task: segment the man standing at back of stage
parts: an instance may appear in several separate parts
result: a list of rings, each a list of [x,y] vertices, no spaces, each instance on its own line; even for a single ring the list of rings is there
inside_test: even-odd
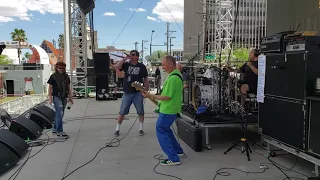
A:
[[[139,128],[139,135],[144,135],[143,127],[144,117],[144,99],[141,93],[131,86],[132,83],[136,81],[143,83],[146,91],[150,90],[149,89],[148,73],[146,68],[143,63],[138,62],[139,58],[139,52],[135,50],[130,51],[130,56],[125,57],[124,59],[117,63],[115,67],[121,71],[123,70],[125,74],[123,84],[123,89],[124,93],[122,97],[122,101],[118,118],[116,130],[114,134],[116,137],[120,135],[120,126],[123,122],[124,116],[128,114],[130,109],[131,104],[133,103],[139,116],[140,127]],[[126,61],[130,59],[127,63]]]
[[[175,59],[171,56],[166,56],[162,62],[162,66],[164,70],[168,73],[168,79],[164,82],[163,89],[161,95],[153,95],[145,91],[142,96],[156,100],[159,100],[160,104],[159,115],[156,125],[156,132],[159,143],[162,149],[168,157],[168,159],[164,160],[159,164],[163,165],[180,165],[180,160],[179,156],[183,156],[184,154],[183,150],[177,141],[170,127],[174,122],[177,118],[177,114],[181,112],[182,106],[182,97],[181,93],[183,89],[183,83],[182,76],[180,72],[176,67],[176,63]]]
[[[55,73],[51,75],[47,83],[49,84],[48,94],[49,98],[49,103],[52,104],[53,102],[55,109],[55,120],[52,132],[57,134],[57,136],[68,137],[68,136],[63,130],[63,121],[62,121],[67,102],[67,98],[71,104],[73,104],[71,88],[70,87],[70,80],[67,74],[66,73],[66,64],[62,62],[57,62],[55,66]]]
[[[155,94],[159,94],[161,91],[161,73],[159,67],[157,66],[155,73],[155,79],[156,83],[157,93]]]

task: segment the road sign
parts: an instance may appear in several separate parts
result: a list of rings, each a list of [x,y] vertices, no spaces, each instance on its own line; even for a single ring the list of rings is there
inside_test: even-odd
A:
[[[205,58],[205,60],[214,60],[215,58],[215,56],[213,55],[206,55]]]

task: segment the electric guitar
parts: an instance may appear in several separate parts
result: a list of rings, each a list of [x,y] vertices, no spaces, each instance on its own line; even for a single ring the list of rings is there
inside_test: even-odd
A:
[[[146,90],[144,88],[142,83],[136,81],[132,83],[131,82],[131,87],[133,87],[138,91],[142,92],[146,92]],[[149,99],[156,105],[159,106],[159,102],[154,99],[148,98]]]

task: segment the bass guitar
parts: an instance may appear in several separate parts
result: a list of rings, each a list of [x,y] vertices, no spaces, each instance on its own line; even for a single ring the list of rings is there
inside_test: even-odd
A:
[[[131,87],[135,88],[136,90],[142,92],[146,92],[145,88],[144,88],[142,83],[136,81],[132,83],[131,82]],[[155,105],[159,106],[159,102],[154,99],[149,98],[147,99],[151,99],[149,100],[155,104]]]

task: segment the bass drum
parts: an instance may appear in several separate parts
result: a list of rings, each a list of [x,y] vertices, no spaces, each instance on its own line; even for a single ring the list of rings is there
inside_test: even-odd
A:
[[[192,95],[193,95],[192,99],[193,105],[195,110],[198,110],[198,107],[203,106],[201,105],[208,106],[211,104],[212,104],[214,97],[213,99],[214,94],[213,89],[211,85],[196,85],[193,87],[193,91]]]

